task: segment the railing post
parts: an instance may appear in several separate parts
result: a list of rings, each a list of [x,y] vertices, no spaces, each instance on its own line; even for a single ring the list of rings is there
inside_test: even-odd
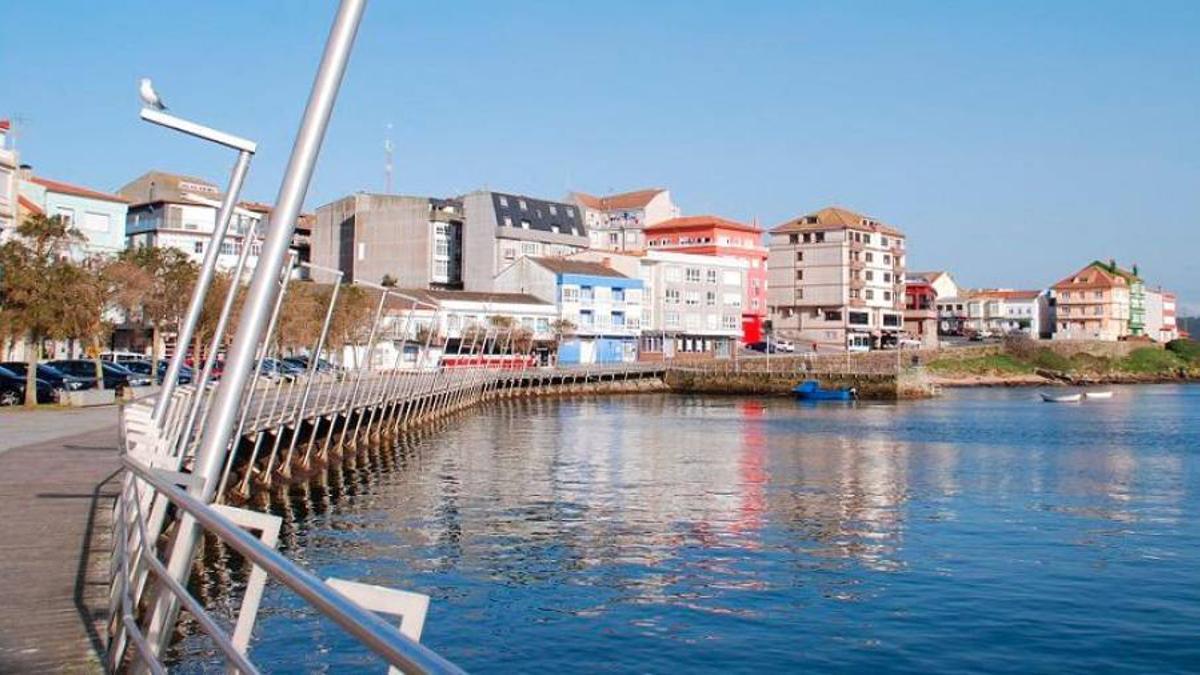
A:
[[[231,348],[215,400],[198,447],[194,471],[201,480],[197,495],[202,502],[210,502],[217,487],[217,479],[233,433],[238,409],[254,363],[254,356],[266,329],[265,320],[281,290],[276,282],[278,273],[285,261],[298,218],[365,6],[365,0],[342,0],[335,18],[283,179],[267,235]],[[168,572],[175,580],[186,584],[199,532],[199,526],[191,515],[184,515],[169,557]],[[171,639],[179,604],[165,593],[154,608],[148,636],[157,653],[163,653]]]

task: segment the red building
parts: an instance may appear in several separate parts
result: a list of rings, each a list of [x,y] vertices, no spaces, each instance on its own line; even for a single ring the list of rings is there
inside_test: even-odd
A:
[[[744,289],[742,305],[742,341],[748,343],[763,340],[762,327],[767,311],[766,298],[768,249],[762,243],[763,231],[758,227],[709,215],[674,218],[646,227],[644,232],[647,249],[742,259],[748,260],[747,283]]]
[[[919,277],[910,277],[905,279],[905,302],[904,321],[905,331],[910,338],[921,341],[922,347],[938,347],[938,333],[937,292],[929,282]]]

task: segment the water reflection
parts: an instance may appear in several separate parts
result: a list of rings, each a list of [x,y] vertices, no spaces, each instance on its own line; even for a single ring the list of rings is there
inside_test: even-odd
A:
[[[471,669],[489,670],[608,669],[650,671],[788,667],[977,670],[981,657],[1045,670],[1020,644],[1041,644],[1039,653],[1103,663],[1119,649],[1102,638],[1148,629],[1165,638],[1186,633],[1178,611],[1199,620],[1200,592],[1180,580],[1200,576],[1196,486],[1200,435],[1200,396],[1194,388],[1126,390],[1108,406],[1040,406],[1024,391],[960,392],[941,400],[898,405],[800,406],[791,401],[659,396],[503,402],[441,421],[294,492],[274,507],[285,520],[282,544],[290,556],[326,575],[428,592],[434,597],[426,633],[428,641]],[[272,657],[279,673],[305,666],[287,647],[300,638],[331,652],[325,659],[335,671],[367,663],[364,653],[275,588],[266,599],[256,652]],[[1153,668],[1175,663],[1185,649],[1160,641],[1156,651],[1122,644],[1118,661]],[[1135,607],[1100,600],[1136,583],[1149,607],[1172,608],[1160,620]],[[238,574],[221,573],[211,585],[233,587]]]

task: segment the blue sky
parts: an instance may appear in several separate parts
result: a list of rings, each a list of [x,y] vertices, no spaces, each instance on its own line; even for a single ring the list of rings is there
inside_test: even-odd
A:
[[[413,2],[374,0],[368,10],[308,200],[310,209],[353,190],[382,190],[384,125],[394,123],[397,192],[447,196],[483,186],[559,198],[570,188],[596,192],[665,185],[686,213],[713,213],[770,225],[832,203],[869,213],[908,232],[911,268],[947,268],[968,286],[1047,286],[1094,257],[1138,264],[1149,282],[1177,290],[1192,312],[1200,307],[1200,2],[1013,1],[901,2]],[[112,190],[151,167],[225,180],[232,156],[137,121],[136,78],[151,75],[173,111],[261,142],[246,190],[249,198],[272,202],[332,12],[332,2],[13,2],[0,48],[0,116],[24,117],[19,145],[23,158],[45,176]]]

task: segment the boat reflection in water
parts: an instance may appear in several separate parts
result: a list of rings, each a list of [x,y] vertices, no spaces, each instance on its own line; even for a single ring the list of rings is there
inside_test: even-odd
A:
[[[429,593],[433,598],[423,640],[470,670],[678,672],[783,669],[965,671],[1005,664],[1012,670],[1054,670],[1066,661],[1079,669],[1171,670],[1200,662],[1192,629],[1200,622],[1200,484],[1200,389],[1157,387],[1128,391],[1102,406],[1031,406],[1029,391],[969,391],[918,403],[806,406],[793,401],[660,395],[503,402],[454,417],[363,457],[358,466],[292,492],[274,507],[286,520],[281,543],[289,555],[321,574]],[[312,652],[333,672],[378,667],[334,627],[319,622],[284,592],[268,592],[253,649],[279,673],[312,669]],[[210,553],[203,585],[235,596],[239,572],[222,572],[220,551]],[[187,640],[178,651],[197,670],[210,662],[201,642]]]

